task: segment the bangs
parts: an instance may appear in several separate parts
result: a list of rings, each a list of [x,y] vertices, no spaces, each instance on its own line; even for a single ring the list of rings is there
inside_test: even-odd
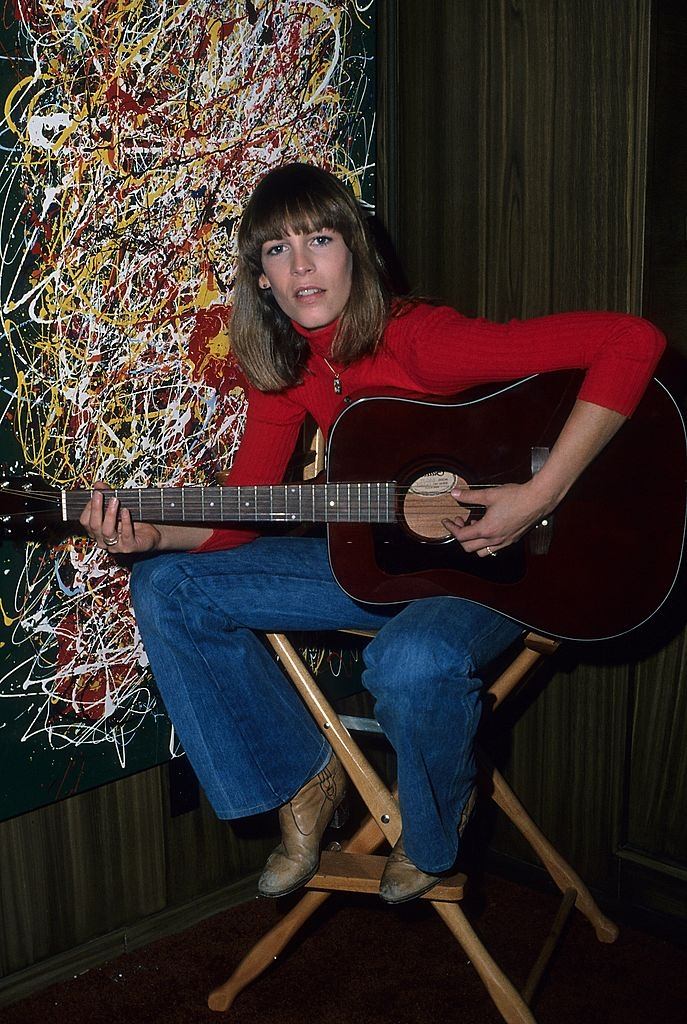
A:
[[[246,258],[259,262],[262,245],[268,241],[284,237],[290,233],[306,234],[323,229],[337,230],[349,247],[358,221],[357,207],[340,181],[316,167],[295,164],[273,171],[258,185],[245,211],[239,234],[239,248]]]

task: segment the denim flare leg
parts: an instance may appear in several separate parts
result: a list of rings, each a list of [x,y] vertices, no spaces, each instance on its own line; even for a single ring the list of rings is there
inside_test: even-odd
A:
[[[232,550],[201,554],[169,553],[138,562],[133,569],[131,587],[137,622],[162,698],[203,788],[219,818],[237,818],[279,807],[325,766],[331,750],[288,680],[255,632],[349,628],[380,630],[365,650],[363,681],[376,700],[375,713],[398,756],[399,796],[407,855],[423,870],[436,873],[452,867],[458,849],[457,824],[474,780],[473,741],[481,710],[479,671],[522,632],[521,626],[485,608],[454,598],[427,599],[391,609],[359,605],[342,592],[331,574],[324,539],[264,537]]]

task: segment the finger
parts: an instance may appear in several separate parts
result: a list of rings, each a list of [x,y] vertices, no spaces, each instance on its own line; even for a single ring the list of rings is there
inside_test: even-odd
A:
[[[122,508],[120,513],[119,530],[119,536],[120,544],[125,548],[132,547],[135,543],[135,536],[132,518],[130,512],[127,508]]]
[[[102,525],[103,505],[103,500],[102,496],[99,492],[94,490],[91,495],[91,498],[84,510],[80,519],[87,532],[92,538],[96,539],[100,531]]]
[[[441,522],[447,530],[461,545],[467,553],[472,553],[478,551],[483,548],[489,543],[489,539],[484,537],[482,533],[473,526],[467,527],[460,523],[449,519],[445,519]]]
[[[487,537],[474,527],[463,527],[447,518],[441,522],[445,527],[461,544],[466,553],[474,553],[482,557],[491,553],[488,549],[495,552],[500,548],[503,538],[496,539]]]
[[[478,548],[483,547],[487,544],[496,542],[496,538],[485,535],[485,526],[482,519],[476,523],[465,525],[460,525],[453,522],[451,531],[453,534],[467,550],[474,550]],[[448,524],[451,520],[445,520],[444,525]]]
[[[119,500],[116,498],[112,498],[106,503],[104,514],[102,520],[101,533],[104,538],[110,539],[118,536]]]
[[[464,528],[464,524],[459,521],[454,520],[448,519],[442,519],[442,524],[453,537],[459,540],[460,539],[459,534]]]
[[[484,488],[477,490],[461,487],[456,487],[451,490],[451,496],[461,504],[470,507],[487,507],[494,498],[494,490],[498,496],[498,489],[490,488]]]

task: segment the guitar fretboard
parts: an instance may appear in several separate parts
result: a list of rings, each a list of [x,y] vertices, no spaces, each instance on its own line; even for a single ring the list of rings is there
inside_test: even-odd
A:
[[[396,486],[394,482],[347,482],[342,483],[220,487],[192,486],[142,489],[130,488],[102,491],[105,501],[115,497],[130,511],[134,520],[162,523],[209,522],[295,523],[302,522],[368,522],[391,523],[396,521]],[[60,495],[63,521],[77,520],[91,496],[91,491],[65,491]]]

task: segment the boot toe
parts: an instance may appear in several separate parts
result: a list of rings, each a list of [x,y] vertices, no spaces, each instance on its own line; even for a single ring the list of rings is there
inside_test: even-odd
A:
[[[387,860],[380,884],[379,894],[384,901],[391,904],[401,903],[419,897],[433,888],[440,880],[440,876],[430,874],[423,871],[419,868],[406,856],[401,836],[393,849]]]
[[[319,862],[319,858],[310,863],[304,862],[297,862],[285,854],[283,849],[280,845],[271,854],[259,879],[257,888],[259,895],[270,898],[275,898],[289,894],[303,885],[313,877],[317,870]]]

